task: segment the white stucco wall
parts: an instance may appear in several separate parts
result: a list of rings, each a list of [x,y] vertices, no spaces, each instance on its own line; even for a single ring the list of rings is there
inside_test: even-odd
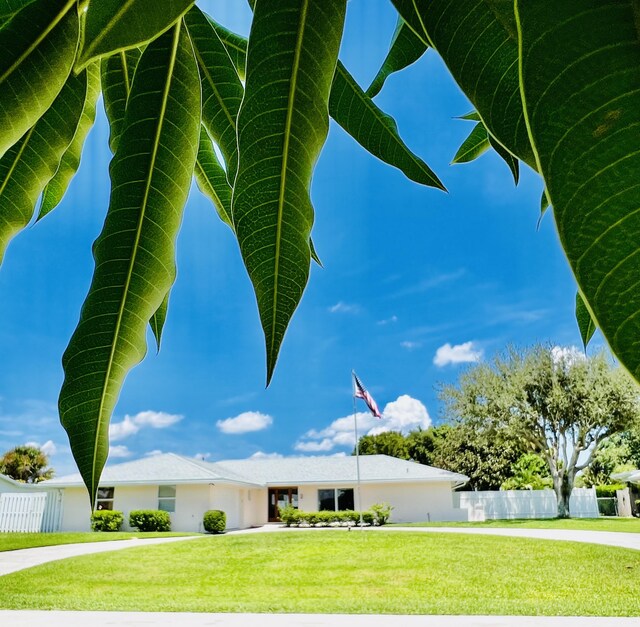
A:
[[[63,492],[63,507],[61,527],[61,531],[91,531],[90,520],[91,510],[86,489],[78,487],[79,488],[66,488]]]
[[[361,487],[362,509],[366,510],[374,504],[386,502],[393,506],[391,518],[392,522],[450,521],[467,520],[467,510],[454,509],[451,485],[448,481],[441,483],[390,483],[372,484],[364,483]],[[335,488],[334,484],[320,486],[303,486],[298,490],[302,497],[299,501],[299,508],[304,511],[318,511],[318,490]],[[339,487],[352,487],[354,491],[355,508],[358,509],[358,496],[355,485]]]

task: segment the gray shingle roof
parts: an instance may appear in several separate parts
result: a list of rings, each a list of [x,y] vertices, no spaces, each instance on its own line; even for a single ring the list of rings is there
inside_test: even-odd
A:
[[[118,485],[151,483],[160,484],[223,482],[256,486],[276,485],[325,484],[352,483],[356,481],[356,458],[352,456],[338,457],[323,456],[291,458],[228,460],[213,463],[168,453],[104,467],[101,485]],[[398,459],[384,455],[360,456],[360,474],[362,483],[401,482],[441,482],[464,483],[468,480],[466,476],[410,461]],[[53,487],[83,485],[79,473],[53,479],[42,484]]]

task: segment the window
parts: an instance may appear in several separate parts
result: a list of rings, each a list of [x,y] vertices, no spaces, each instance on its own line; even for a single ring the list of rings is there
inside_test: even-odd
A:
[[[335,511],[354,510],[354,491],[351,487],[347,489],[322,489],[318,490],[318,507],[319,511]]]
[[[166,485],[158,487],[158,509],[167,512],[175,512],[176,486],[174,485]]]
[[[100,487],[97,492],[96,507],[97,510],[113,510],[114,496],[114,488],[110,487],[104,488]]]

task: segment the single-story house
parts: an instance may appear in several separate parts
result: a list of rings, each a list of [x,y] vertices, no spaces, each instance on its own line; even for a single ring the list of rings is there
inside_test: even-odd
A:
[[[61,523],[62,501],[62,490],[44,487],[43,483],[29,484],[19,482],[8,476],[0,474],[0,532],[17,531],[29,532],[50,531],[59,531]]]
[[[358,509],[356,458],[352,456],[336,457],[265,458],[210,462],[169,453],[147,457],[134,461],[106,466],[103,472],[96,504],[97,509],[113,509],[123,511],[126,520],[131,509],[160,509],[170,512],[173,531],[202,531],[203,513],[210,509],[221,509],[227,514],[227,528],[246,528],[278,521],[278,508],[289,504],[305,511]],[[364,510],[376,503],[386,502],[393,506],[391,520],[395,522],[468,520],[467,509],[454,508],[452,491],[468,481],[467,476],[384,455],[360,456],[360,484],[361,506]],[[79,474],[51,479],[43,483],[43,487],[61,489],[63,494],[61,531],[89,530],[90,508],[86,490]]]

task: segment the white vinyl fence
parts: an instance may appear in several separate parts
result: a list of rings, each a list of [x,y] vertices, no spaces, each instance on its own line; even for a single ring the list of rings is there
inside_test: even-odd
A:
[[[7,492],[0,494],[0,532],[47,532],[58,531],[60,527],[62,511],[62,498],[59,490],[42,492]]]
[[[552,518],[557,516],[557,502],[554,490],[522,490],[459,492],[454,493],[454,506],[469,510],[469,520],[535,518]],[[599,513],[595,489],[591,488],[574,488],[570,501],[570,513],[572,517],[581,518],[599,517]]]

